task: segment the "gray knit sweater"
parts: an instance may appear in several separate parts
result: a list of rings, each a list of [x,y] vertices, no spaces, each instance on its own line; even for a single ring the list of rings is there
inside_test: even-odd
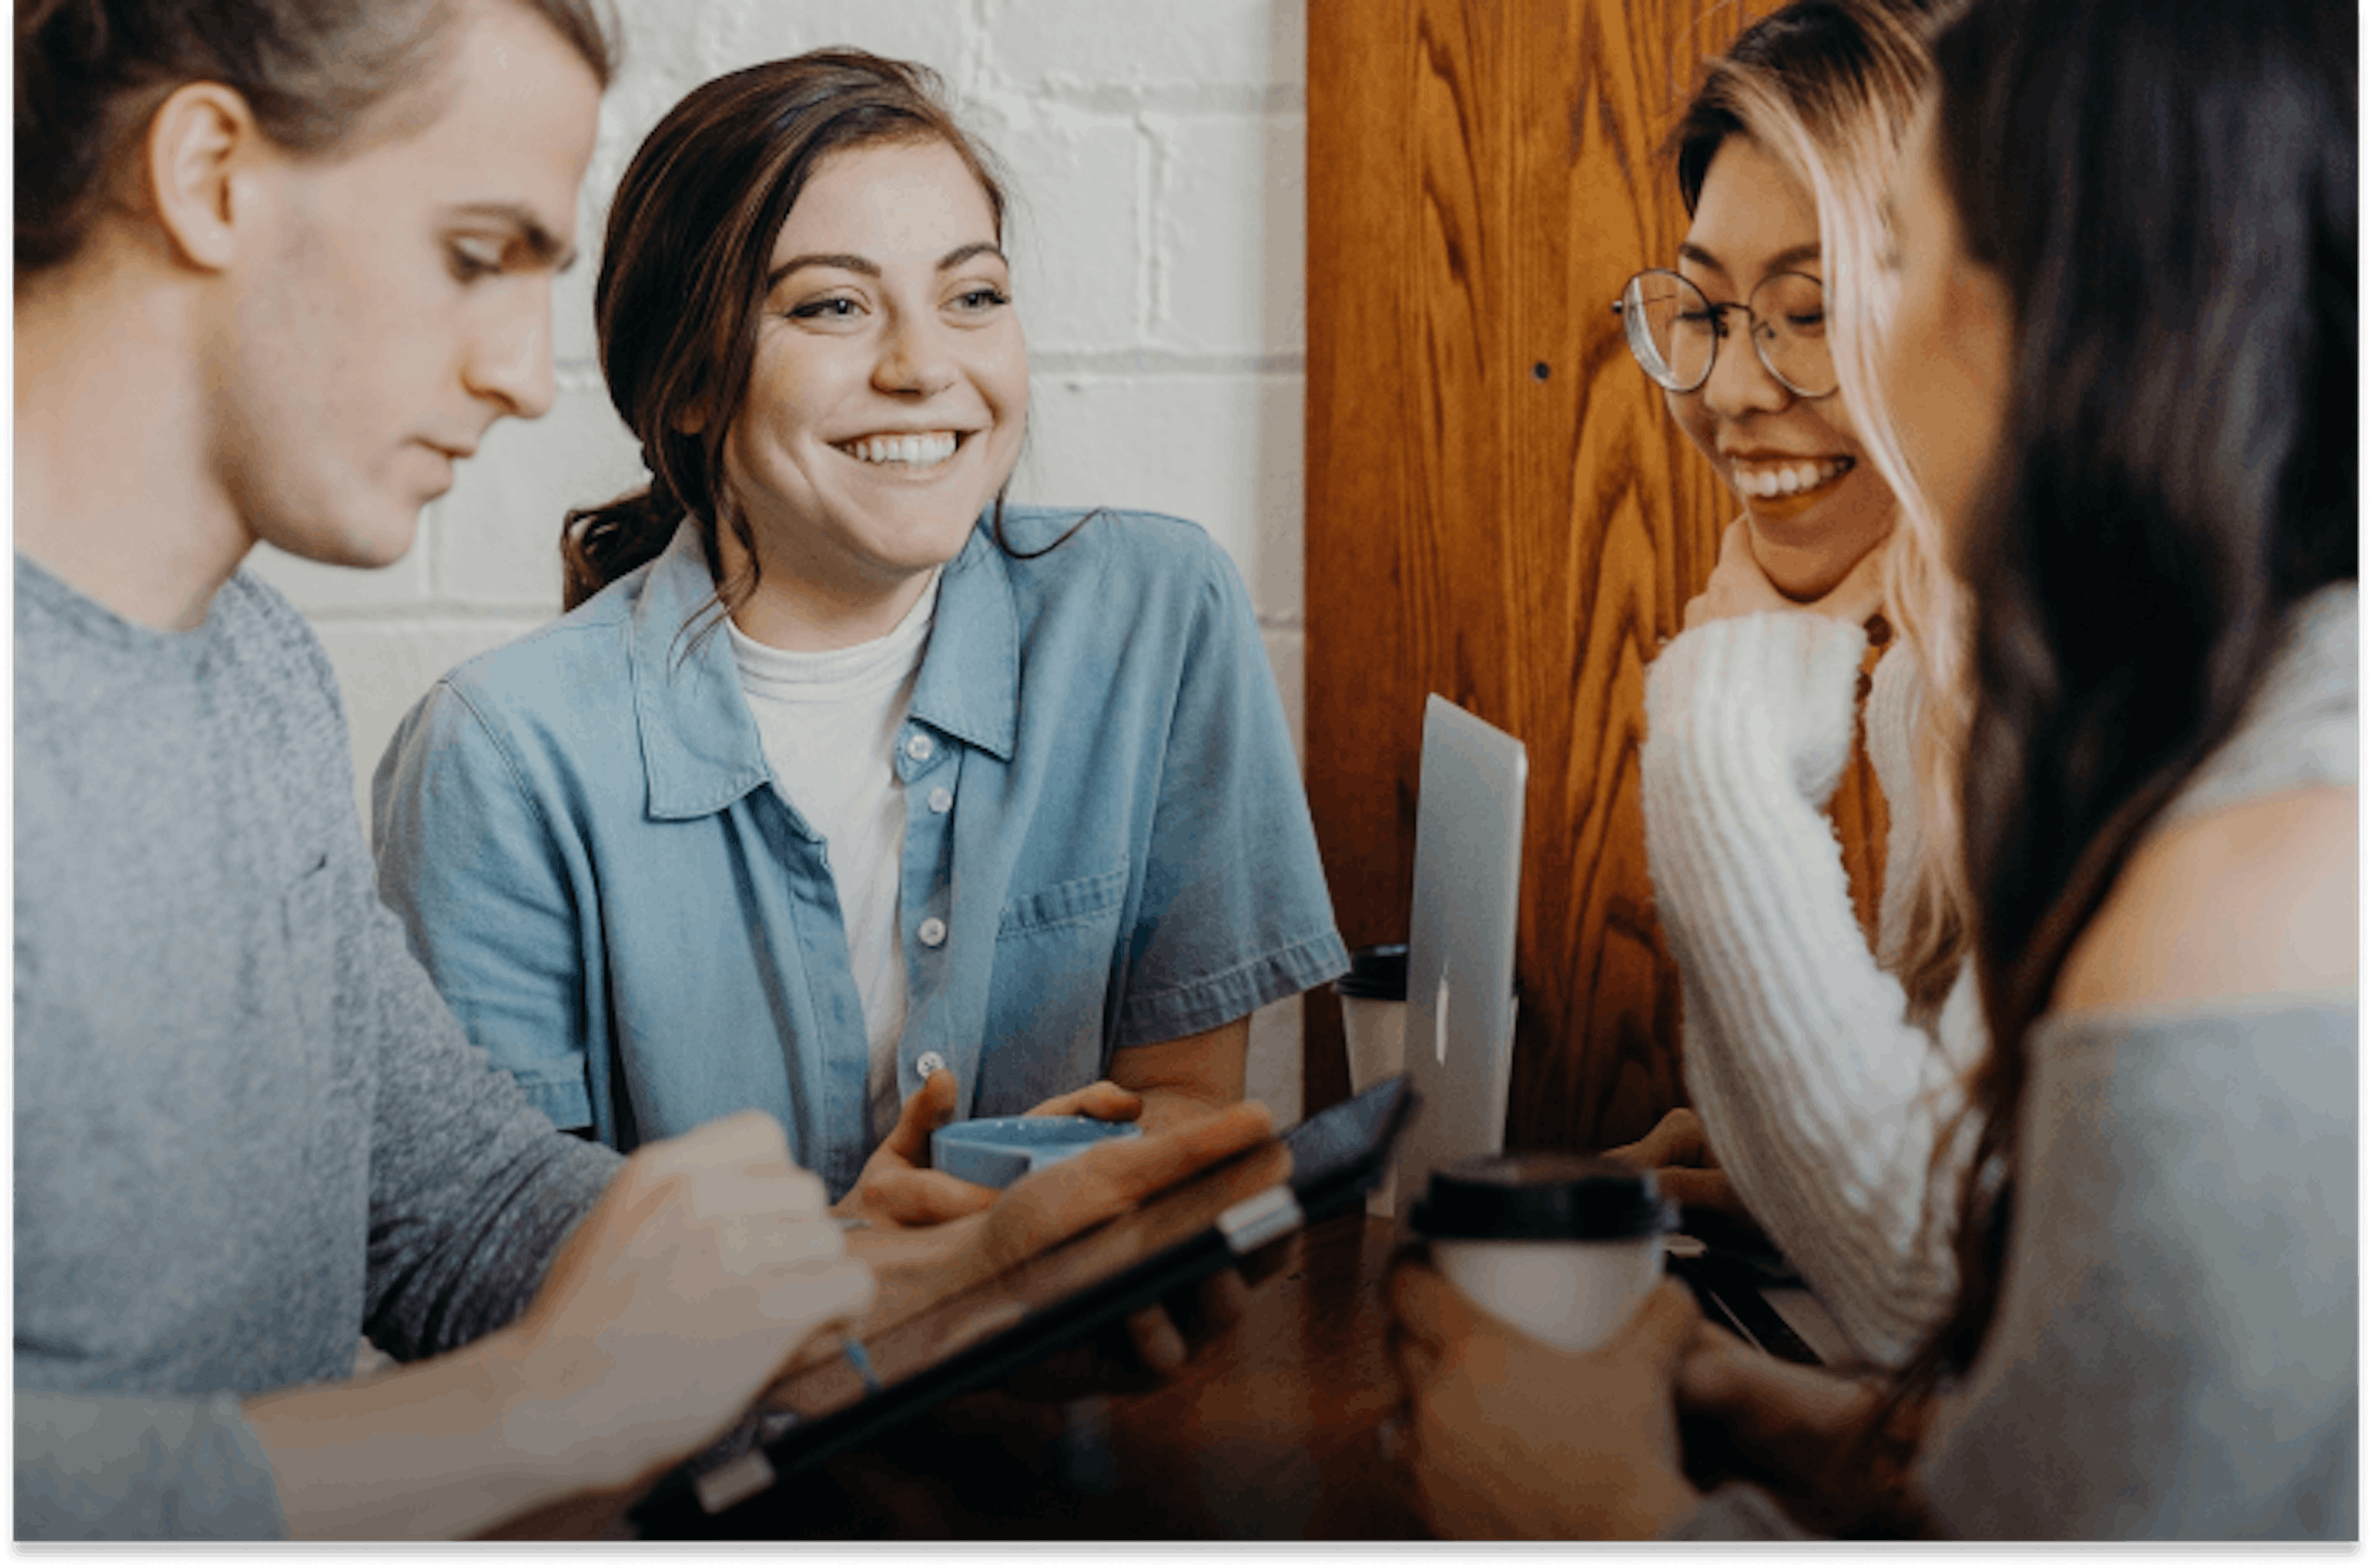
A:
[[[1970,1376],[1940,1403],[1920,1460],[1920,1485],[1935,1522],[1948,1535],[1988,1539],[2354,1539],[2357,1529],[2357,1005],[2352,996],[2272,996],[2043,1020],[2028,1041],[2033,1069],[2021,1107],[2011,1248],[1994,1327]],[[2195,774],[2166,820],[2303,787],[2356,784],[2356,593],[2352,582],[2323,589],[2298,609],[2285,646],[2230,741]],[[1771,1539],[1798,1533],[1766,1496],[1738,1484],[1715,1493],[1674,1529],[1675,1539]]]
[[[344,719],[327,657],[293,608],[246,573],[226,585],[199,630],[165,634],[126,622],[19,557],[16,580],[15,1185],[16,1528],[20,1539],[277,1534],[279,1507],[260,1446],[237,1411],[239,1396],[349,1375],[359,1330],[403,1360],[458,1346],[511,1319],[529,1297],[553,1249],[606,1183],[617,1156],[556,1132],[462,1035],[379,902],[355,808]]]

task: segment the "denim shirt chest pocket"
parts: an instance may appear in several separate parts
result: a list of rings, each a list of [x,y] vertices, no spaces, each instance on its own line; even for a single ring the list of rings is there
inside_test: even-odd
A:
[[[1006,1064],[1029,1062],[1029,1085],[999,1083],[998,1100],[1008,1100],[1017,1093],[1032,1096],[1029,1103],[1089,1083],[1103,1071],[1103,1043],[1110,1028],[1108,1005],[1117,976],[1119,936],[1131,879],[1131,867],[1124,859],[1106,870],[1046,886],[1009,899],[1000,915],[983,1064],[983,1081],[1003,1079]]]

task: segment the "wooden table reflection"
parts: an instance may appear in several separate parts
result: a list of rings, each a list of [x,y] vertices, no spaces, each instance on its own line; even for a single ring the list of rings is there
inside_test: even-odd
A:
[[[1284,1257],[1251,1292],[1240,1319],[1207,1343],[1172,1381],[1147,1390],[1065,1400],[1027,1399],[1006,1388],[959,1397],[873,1446],[785,1482],[716,1523],[742,1538],[867,1539],[1375,1539],[1421,1535],[1404,1470],[1383,1455],[1376,1431],[1401,1399],[1386,1353],[1382,1281],[1394,1246],[1389,1223],[1355,1214],[1326,1222],[1285,1243]]]

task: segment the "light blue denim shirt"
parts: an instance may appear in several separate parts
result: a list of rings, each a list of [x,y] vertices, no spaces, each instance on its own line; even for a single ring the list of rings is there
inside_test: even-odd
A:
[[[687,525],[661,556],[555,622],[449,673],[405,719],[376,772],[372,810],[381,891],[465,1028],[553,1120],[626,1149],[746,1107],[771,1111],[836,1197],[852,1185],[870,1147],[866,1035],[824,842],[777,792],[723,631],[698,637],[712,585],[697,536]],[[998,550],[985,518],[943,575],[934,625],[894,759],[908,801],[898,916],[910,990],[897,1081],[911,1095],[935,1055],[957,1074],[962,1115],[1012,1114],[1100,1076],[1114,1051],[1215,1028],[1346,969],[1274,683],[1244,589],[1226,555],[1194,525],[1145,514],[1108,513],[1034,561]],[[1008,507],[1006,537],[1021,552],[1052,543],[1079,513]]]

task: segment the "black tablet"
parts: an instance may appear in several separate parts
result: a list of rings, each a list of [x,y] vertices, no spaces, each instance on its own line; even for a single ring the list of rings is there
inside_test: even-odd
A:
[[[1802,1287],[1802,1283],[1767,1244],[1750,1249],[1734,1249],[1700,1239],[1696,1250],[1668,1250],[1665,1272],[1681,1280],[1692,1291],[1707,1320],[1777,1358],[1816,1366],[1822,1360],[1770,1303],[1765,1293],[1775,1288]]]
[[[766,1412],[746,1423],[739,1435],[671,1475],[633,1511],[633,1522],[645,1538],[699,1531],[708,1516],[737,1506],[786,1476],[820,1462],[958,1393],[990,1384],[1282,1238],[1308,1224],[1355,1207],[1381,1179],[1394,1141],[1409,1118],[1416,1096],[1397,1076],[1311,1118],[1283,1136],[1294,1167],[1285,1184],[1259,1180],[1265,1143],[1194,1175],[1132,1211],[890,1325],[875,1325],[851,1353],[803,1368],[770,1389]]]

